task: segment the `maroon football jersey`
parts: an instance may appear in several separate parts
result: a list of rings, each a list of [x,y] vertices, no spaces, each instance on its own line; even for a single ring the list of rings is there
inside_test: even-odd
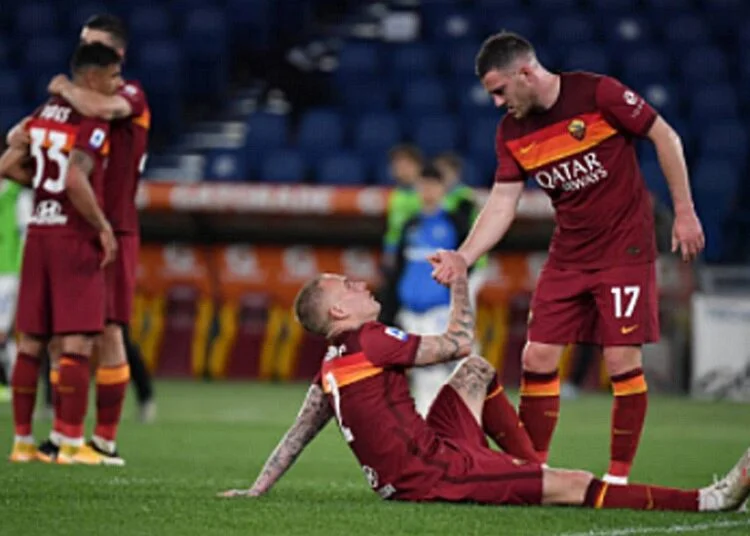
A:
[[[405,372],[412,364],[421,338],[375,322],[369,322],[359,329],[342,334],[333,340],[321,368],[320,382],[328,398],[343,436],[359,461],[370,486],[385,499],[395,493],[416,489],[428,489],[441,475],[441,469],[429,463],[441,444],[436,435],[416,412]]]
[[[109,151],[109,123],[99,119],[86,117],[78,113],[67,101],[60,97],[52,97],[33,114],[26,127],[31,140],[29,149],[35,165],[32,185],[34,190],[34,210],[29,223],[29,232],[58,232],[96,234],[96,230],[79,214],[68,198],[65,183],[70,153],[74,148],[90,155],[95,163],[89,179],[99,204],[103,206],[103,186],[107,155]]]
[[[139,179],[144,168],[147,151],[148,136],[151,120],[151,115],[143,89],[138,81],[128,81],[117,94],[126,99],[132,108],[132,113],[129,117],[113,121],[111,125],[111,142],[110,161],[106,175],[107,187],[104,194],[105,212],[115,232],[119,234],[136,234],[139,230],[137,209],[135,203],[135,198]]]
[[[638,166],[636,150],[636,140],[646,135],[657,117],[657,112],[640,96],[613,78],[582,72],[561,74],[560,94],[555,104],[545,112],[533,113],[521,119],[506,115],[499,125],[496,142],[498,165],[495,177],[496,182],[522,181],[529,176],[550,196],[555,212],[556,227],[550,248],[549,262],[551,266],[573,269],[600,269],[618,265],[650,262],[656,258],[655,235],[651,202]]]

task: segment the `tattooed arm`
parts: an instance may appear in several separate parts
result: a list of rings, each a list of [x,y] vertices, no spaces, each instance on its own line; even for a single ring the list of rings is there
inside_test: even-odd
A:
[[[474,339],[474,329],[475,323],[474,314],[470,305],[468,283],[466,271],[456,277],[450,285],[451,293],[451,310],[450,319],[447,329],[443,334],[435,336],[422,336],[414,362],[414,366],[423,366],[452,360],[468,356],[471,352]]]
[[[284,474],[293,464],[304,449],[317,435],[324,427],[332,417],[333,413],[320,386],[314,384],[311,387],[294,423],[269,457],[252,487],[248,490],[230,490],[220,495],[224,497],[245,496],[259,496],[266,493]]]

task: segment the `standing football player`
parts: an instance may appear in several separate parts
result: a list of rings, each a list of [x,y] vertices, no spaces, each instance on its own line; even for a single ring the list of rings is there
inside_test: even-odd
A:
[[[520,416],[541,458],[546,461],[560,406],[559,362],[564,348],[569,343],[592,343],[602,346],[605,363],[615,396],[612,414],[610,464],[605,480],[611,483],[626,484],[643,428],[647,405],[647,386],[642,367],[641,345],[659,339],[654,221],[648,193],[638,166],[635,143],[640,138],[649,138],[655,147],[674,202],[675,218],[672,234],[672,250],[679,249],[685,262],[694,259],[704,248],[704,235],[693,205],[681,140],[674,130],[643,98],[612,77],[582,72],[553,74],[541,65],[530,42],[515,33],[503,32],[487,39],[476,57],[476,72],[496,106],[508,109],[499,126],[496,139],[498,165],[491,194],[471,233],[457,251],[441,252],[432,257],[435,279],[446,284],[454,273],[473,263],[503,238],[514,218],[526,177],[532,177],[549,196],[555,210],[556,230],[530,306],[527,343],[523,352]]]

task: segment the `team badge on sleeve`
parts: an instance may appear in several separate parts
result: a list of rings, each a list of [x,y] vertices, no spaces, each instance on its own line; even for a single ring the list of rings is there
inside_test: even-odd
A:
[[[94,149],[100,149],[102,146],[106,138],[106,133],[101,129],[98,128],[93,130],[89,141],[89,145]]]
[[[128,84],[123,87],[123,91],[127,94],[131,96],[131,97],[136,95],[138,93],[138,89],[134,85]]]
[[[386,327],[385,332],[387,335],[392,337],[402,342],[407,340],[408,336],[405,332],[397,328],[393,327]]]

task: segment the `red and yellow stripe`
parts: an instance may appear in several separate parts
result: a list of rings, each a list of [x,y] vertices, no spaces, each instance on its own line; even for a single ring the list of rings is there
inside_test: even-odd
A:
[[[147,108],[143,113],[136,117],[132,119],[133,124],[142,128],[146,130],[150,130],[151,122],[151,111]]]
[[[515,158],[525,171],[530,171],[550,163],[590,149],[618,133],[604,118],[599,111],[571,118],[540,129],[520,138],[507,142],[507,146]],[[568,130],[571,123],[576,120],[582,121],[585,126],[585,133],[582,139],[575,138]]]
[[[353,355],[324,362],[322,369],[323,383],[324,392],[331,393],[331,386],[328,381],[327,376],[332,373],[339,388],[352,384],[377,375],[381,373],[383,369],[372,364],[366,357],[364,353],[360,352]]]
[[[555,396],[560,396],[560,380],[558,376],[554,379],[543,382],[532,382],[522,379],[520,391],[522,396],[538,397]]]
[[[622,381],[613,382],[612,385],[614,396],[625,396],[643,393],[647,392],[647,385],[644,374],[639,375]]]
[[[113,385],[125,383],[128,383],[130,379],[130,368],[128,364],[124,364],[114,367],[98,367],[96,373],[96,383],[100,385]]]

